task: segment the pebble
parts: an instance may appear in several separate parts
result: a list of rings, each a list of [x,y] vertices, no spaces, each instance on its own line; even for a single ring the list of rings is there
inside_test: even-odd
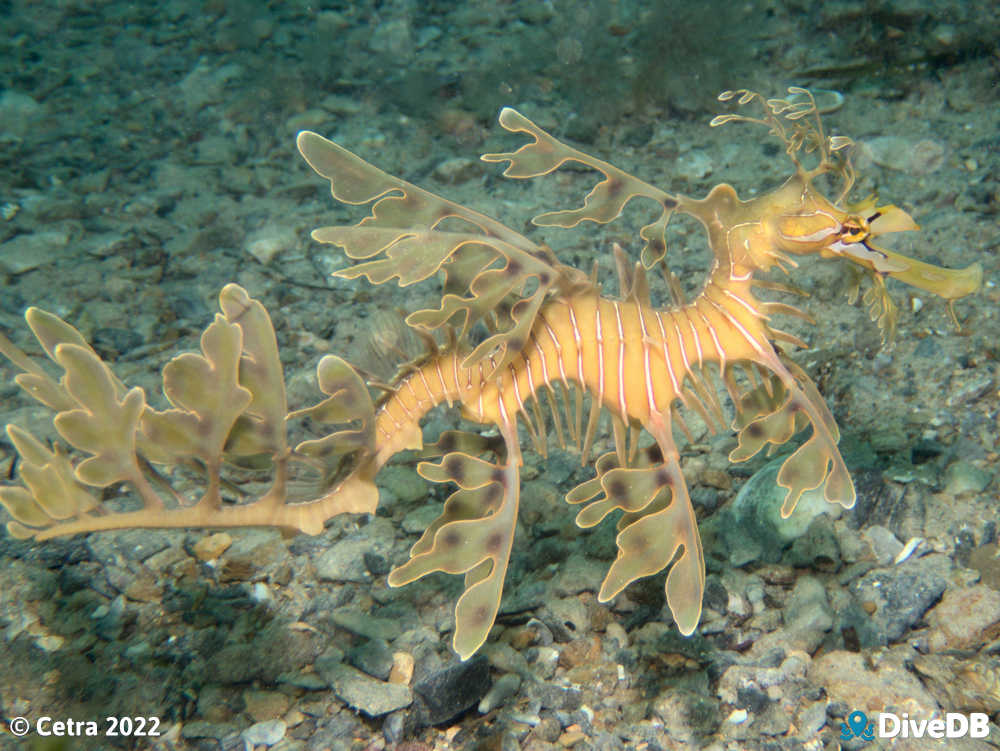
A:
[[[497,679],[487,693],[479,703],[478,710],[481,714],[485,714],[503,705],[506,701],[517,693],[521,686],[521,679],[517,674],[507,673]]]
[[[0,272],[16,275],[54,263],[65,257],[66,248],[70,241],[70,234],[67,230],[51,229],[17,236],[0,245]]]
[[[246,690],[242,696],[246,711],[255,721],[262,722],[281,717],[288,711],[291,701],[287,695],[277,691],[255,690]]]
[[[950,464],[945,473],[944,491],[952,496],[967,492],[983,492],[993,479],[991,474],[964,460],[959,460]]]
[[[317,577],[322,581],[368,583],[372,582],[372,577],[365,565],[364,558],[366,553],[387,554],[395,534],[394,525],[390,520],[376,518],[367,525],[362,534],[339,540],[320,552],[314,559]],[[389,532],[388,536],[384,535],[387,527]]]
[[[330,619],[336,625],[353,633],[375,640],[379,639],[388,641],[392,641],[400,636],[404,630],[404,623],[398,619],[374,616],[351,607],[333,609],[330,613]]]
[[[885,566],[892,562],[903,549],[903,543],[885,526],[875,524],[867,527],[861,532],[861,537],[867,544],[876,562],[881,566]]]
[[[262,264],[269,264],[279,253],[297,248],[298,242],[297,235],[291,227],[274,224],[269,224],[250,234],[245,241],[245,247],[247,252]]]
[[[217,559],[220,556],[232,545],[233,539],[231,535],[225,532],[219,532],[203,537],[196,542],[193,547],[193,551],[198,559],[202,561],[209,561]]]
[[[413,685],[413,693],[417,706],[418,722],[420,726],[435,725],[450,721],[466,710],[477,705],[486,695],[490,687],[490,676],[489,663],[485,657],[475,656],[464,662],[458,662],[428,675]]]
[[[985,643],[1000,635],[1000,592],[982,584],[978,584],[971,587],[948,589],[936,606],[927,613],[926,620],[931,628],[927,642],[933,652],[948,650],[978,650]]]
[[[241,735],[243,741],[251,747],[259,745],[272,746],[276,744],[284,738],[286,733],[287,727],[285,722],[280,719],[267,720],[269,721],[258,722],[245,730]]]
[[[341,663],[327,664],[316,661],[317,670],[338,697],[353,709],[362,712],[371,717],[381,716],[410,705],[413,699],[413,694],[408,686],[380,681],[348,665]]]
[[[899,640],[942,595],[947,588],[952,564],[951,560],[943,554],[933,554],[920,558],[911,558],[898,565],[874,569],[851,586],[862,605],[869,603],[874,606],[871,619],[880,629],[889,643]]]
[[[43,115],[43,106],[28,94],[8,88],[0,94],[0,122],[3,128],[3,134],[11,136],[23,136],[33,124],[36,119]]]
[[[457,185],[479,177],[483,174],[483,168],[481,163],[467,158],[451,158],[439,163],[432,173],[433,178],[442,183],[449,185]]]
[[[880,166],[915,175],[929,174],[938,171],[944,165],[947,154],[947,150],[941,142],[931,139],[922,139],[892,135],[885,135],[866,140],[861,143],[862,165],[866,157]]]

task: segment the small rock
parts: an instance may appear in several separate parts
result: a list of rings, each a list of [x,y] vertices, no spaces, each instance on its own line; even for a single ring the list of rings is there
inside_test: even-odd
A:
[[[873,556],[880,566],[885,566],[891,563],[903,549],[903,544],[887,527],[880,525],[872,525],[863,530],[861,536],[868,545]]]
[[[370,639],[382,639],[389,641],[396,639],[403,633],[404,628],[402,623],[396,619],[373,616],[352,608],[345,607],[333,610],[330,614],[331,621],[337,626]]]
[[[209,535],[198,540],[193,547],[193,551],[198,559],[204,561],[208,561],[216,559],[229,548],[233,541],[232,537],[228,533],[222,532]]]
[[[982,492],[990,484],[992,477],[989,473],[964,460],[958,460],[949,465],[945,473],[945,492],[954,495],[969,491]]]
[[[874,569],[853,585],[854,592],[863,605],[868,602],[873,608],[872,619],[884,632],[888,641],[893,642],[901,638],[941,596],[947,587],[952,564],[949,558],[942,554],[932,554],[921,558],[911,558],[897,566]]]
[[[178,83],[177,90],[181,95],[181,99],[190,111],[194,111],[212,102],[220,101],[224,95],[224,90],[229,81],[242,75],[243,67],[236,63],[229,63],[216,68],[206,61],[202,60]]]
[[[781,518],[781,508],[788,490],[777,485],[777,475],[786,457],[780,457],[767,464],[753,475],[742,487],[733,502],[709,519],[703,527],[706,537],[715,536],[717,549],[727,552],[730,564],[739,567],[753,561],[777,562],[793,541],[805,535],[816,517],[825,513],[832,519],[839,518],[843,507],[826,501],[821,488],[803,493],[793,513],[787,518]],[[831,553],[837,545],[830,529],[821,533],[828,539],[826,556]],[[838,551],[834,563],[840,562]]]
[[[508,699],[516,694],[520,688],[521,684],[521,679],[518,675],[511,673],[507,673],[498,679],[479,703],[478,710],[481,714],[485,714],[503,705]]]
[[[435,672],[413,685],[414,698],[418,708],[418,725],[423,726],[436,725],[449,721],[471,707],[477,705],[485,696],[490,686],[489,662],[482,656],[477,656],[463,663],[457,663]]]
[[[968,567],[979,572],[982,583],[1000,592],[1000,547],[995,543],[988,543],[972,550],[968,562]]]
[[[1000,592],[982,584],[970,587],[947,590],[939,603],[927,613],[926,619],[930,626],[929,645],[933,652],[948,650],[976,650],[1000,634]]]
[[[317,577],[323,581],[369,583],[373,579],[364,562],[366,552],[386,556],[391,548],[391,544],[396,532],[390,519],[374,518],[359,535],[340,540],[320,552],[314,561]]]
[[[393,653],[384,639],[370,639],[348,650],[346,657],[348,663],[368,674],[381,680],[387,680],[394,665]]]
[[[939,170],[944,164],[947,152],[943,144],[935,140],[910,138],[898,136],[879,136],[863,142],[861,148],[863,156],[883,167],[899,170],[909,174],[928,174]]]
[[[801,576],[797,581],[785,607],[784,614],[786,629],[794,634],[793,642],[802,642],[796,645],[810,655],[821,643],[825,633],[833,626],[834,616],[822,583],[813,576]]]
[[[245,243],[246,251],[262,264],[268,264],[281,252],[296,247],[297,243],[296,234],[292,228],[269,224],[247,236]]]
[[[851,709],[860,708],[876,710],[890,706],[905,707],[912,718],[920,713],[929,713],[937,709],[937,703],[920,682],[918,678],[899,661],[886,660],[872,664],[869,655],[837,650],[825,653],[813,660],[808,672],[808,682],[824,688],[831,702],[842,702]]]
[[[377,680],[348,665],[341,663],[325,665],[317,661],[316,666],[317,670],[328,683],[339,698],[352,708],[372,717],[384,715],[410,705],[413,700],[413,695],[409,687]]]
[[[455,185],[463,183],[482,175],[482,167],[480,163],[467,158],[450,158],[437,165],[432,174],[435,179],[444,184]]]
[[[390,465],[382,470],[379,475],[379,485],[401,501],[409,503],[427,499],[430,487],[428,482],[410,467]]]
[[[714,168],[712,159],[705,150],[695,149],[689,149],[679,155],[673,165],[674,174],[683,179],[693,182],[706,178],[712,173]]]
[[[27,94],[10,89],[6,89],[0,96],[0,121],[3,125],[4,132],[19,136],[25,135],[35,119],[43,115],[43,107],[33,98]]]
[[[288,696],[280,692],[259,690],[248,690],[243,692],[243,698],[247,713],[257,722],[263,722],[281,717],[286,713],[290,705],[290,700]]]
[[[399,651],[393,653],[393,665],[388,677],[388,682],[408,685],[412,679],[415,665],[415,661],[413,655],[407,652]]]
[[[277,719],[259,722],[244,730],[241,736],[245,743],[251,746],[263,745],[269,747],[275,745],[284,738],[287,729],[286,724],[283,720]]]
[[[19,235],[8,241],[0,244],[0,272],[15,275],[53,263],[66,255],[66,247],[70,240],[70,234],[63,230],[46,230],[29,234]]]

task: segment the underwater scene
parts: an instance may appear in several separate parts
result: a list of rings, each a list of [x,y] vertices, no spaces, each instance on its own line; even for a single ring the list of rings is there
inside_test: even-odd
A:
[[[0,145],[0,750],[147,749],[158,751],[738,751],[1000,748],[1000,289],[1000,50],[1000,9],[991,2],[635,1],[144,3],[24,0],[2,3]]]

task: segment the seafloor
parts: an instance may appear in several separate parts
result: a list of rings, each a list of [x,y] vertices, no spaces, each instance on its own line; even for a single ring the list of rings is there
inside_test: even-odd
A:
[[[0,537],[0,716],[95,720],[103,734],[108,716],[159,718],[158,737],[17,738],[0,728],[3,748],[302,749],[719,749],[994,748],[1000,728],[983,739],[841,739],[841,726],[853,711],[930,720],[955,712],[1000,713],[1000,561],[997,556],[998,312],[1000,57],[995,2],[584,2],[144,3],[2,2],[0,125],[0,331],[37,353],[21,316],[29,304],[53,311],[78,327],[125,382],[157,394],[160,369],[175,353],[195,348],[224,284],[235,280],[268,306],[276,326],[292,408],[313,402],[316,359],[331,351],[376,370],[393,357],[366,345],[372,335],[391,330],[386,311],[436,304],[435,284],[406,289],[330,279],[345,262],[335,249],[312,242],[309,231],[350,218],[293,150],[296,130],[315,129],[395,174],[545,238],[564,261],[613,279],[612,241],[638,252],[635,216],[610,227],[539,233],[526,220],[540,211],[573,206],[592,183],[581,173],[515,183],[475,157],[521,143],[494,125],[500,106],[512,105],[555,134],[665,189],[699,195],[725,180],[746,197],[773,187],[791,173],[781,147],[757,127],[708,128],[718,90],[748,86],[778,96],[790,85],[812,86],[844,95],[827,126],[859,142],[857,199],[873,192],[913,213],[923,231],[898,240],[899,251],[949,267],[983,264],[985,287],[957,304],[958,332],[938,299],[891,284],[902,313],[894,347],[883,349],[864,308],[847,303],[842,265],[812,261],[794,273],[817,324],[789,324],[811,346],[794,357],[814,377],[836,416],[860,498],[854,510],[800,524],[795,540],[754,516],[773,483],[765,469],[746,506],[732,501],[764,461],[729,467],[733,437],[695,430],[683,464],[703,521],[709,573],[702,626],[690,639],[679,637],[664,606],[661,576],[636,584],[605,606],[595,596],[614,549],[612,530],[578,531],[561,496],[589,474],[571,452],[526,453],[523,508],[501,615],[481,656],[461,667],[450,647],[452,608],[460,584],[441,575],[395,590],[384,583],[446,496],[402,461],[384,471],[379,515],[337,520],[320,537],[286,537],[268,530],[106,533],[33,544]],[[667,259],[686,289],[696,289],[710,260],[696,227],[679,223]],[[47,410],[22,396],[5,361],[0,364],[0,417],[53,438]],[[0,437],[0,474],[16,477],[13,446]],[[453,416],[435,413],[432,429],[454,424]]]

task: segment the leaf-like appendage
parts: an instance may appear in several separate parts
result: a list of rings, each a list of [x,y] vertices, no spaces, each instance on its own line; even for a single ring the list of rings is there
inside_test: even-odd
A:
[[[36,364],[0,333],[0,352],[25,372],[15,377],[15,382],[27,393],[40,402],[57,412],[70,410],[77,406],[76,400],[65,390],[65,384],[55,382]],[[25,313],[26,321],[48,357],[58,363],[56,353],[59,346],[63,344],[73,345],[87,352],[99,361],[99,357],[77,329],[53,314],[35,307],[30,307]],[[118,396],[124,395],[125,386],[108,370],[106,377]]]
[[[185,353],[174,358],[163,369],[164,394],[177,409],[162,411],[148,410],[142,419],[142,431],[148,439],[149,459],[160,462],[174,462],[183,457],[197,457],[210,464],[218,461],[234,423],[251,402],[251,392],[238,383],[240,358],[242,350],[242,331],[240,326],[228,322],[220,313],[215,320],[201,335],[201,347],[203,354]]]
[[[316,134],[304,130],[297,138],[299,151],[316,172],[330,181],[333,198],[345,203],[358,204],[373,203],[371,214],[352,227],[323,227],[312,232],[315,241],[340,245],[350,259],[372,259],[335,273],[342,278],[365,276],[376,285],[396,278],[401,287],[426,279],[442,268],[449,274],[450,290],[444,295],[440,308],[417,311],[406,319],[411,326],[433,328],[445,325],[455,316],[463,317],[463,330],[484,319],[493,322],[493,314],[501,303],[514,309],[528,280],[538,280],[531,305],[520,308],[525,317],[496,328],[487,345],[476,349],[470,363],[493,355],[493,368],[501,368],[510,362],[523,345],[525,328],[532,324],[540,301],[554,288],[559,289],[579,282],[578,273],[554,262],[550,252],[492,218],[445,199],[377,169],[350,152]],[[469,231],[444,231],[437,228],[444,219],[457,219],[467,224]],[[466,289],[473,293],[467,297],[459,293]],[[460,288],[454,283],[460,279],[465,284]]]
[[[369,392],[362,379],[350,364],[338,356],[326,355],[320,361],[317,367],[317,379],[320,390],[329,396],[317,405],[290,413],[288,419],[308,416],[321,424],[361,423],[358,428],[339,431],[318,439],[305,441],[296,446],[295,450],[299,453],[321,459],[344,454],[363,448],[374,449],[374,406]]]
[[[411,550],[411,560],[390,572],[388,581],[391,586],[402,586],[434,571],[465,575],[466,590],[456,603],[454,649],[464,661],[483,644],[496,617],[516,526],[519,488],[517,464],[510,463],[500,466],[457,452],[445,455],[440,464],[421,463],[418,468],[423,476],[434,481],[453,480],[462,488],[449,496],[442,513],[428,528]]]
[[[49,398],[39,400],[61,408],[53,420],[57,430],[72,446],[90,455],[75,465],[57,444],[52,449],[12,424],[6,429],[21,457],[20,474],[25,487],[0,487],[0,501],[14,517],[6,526],[14,537],[46,539],[59,535],[124,528],[277,526],[318,535],[327,519],[342,513],[373,513],[379,497],[373,480],[379,464],[370,456],[361,459],[320,496],[304,501],[288,499],[290,453],[285,438],[285,393],[274,330],[265,308],[236,285],[228,285],[219,296],[222,313],[206,328],[201,339],[201,354],[185,353],[173,358],[164,369],[164,392],[174,407],[160,413],[147,406],[141,388],[127,390],[73,328],[48,313],[31,308],[27,316],[42,346],[65,372],[58,384],[5,337],[0,337],[0,352],[24,372],[19,377],[36,380]],[[319,382],[331,399],[314,410],[318,418],[345,418],[362,424],[338,435],[348,448],[371,447],[374,411],[367,389],[352,368],[338,358],[329,357],[319,364]],[[224,456],[264,453],[273,468],[273,482],[266,493],[246,502],[223,504],[221,493],[228,476],[224,471]],[[151,482],[165,482],[151,462],[204,467],[206,477],[202,497],[192,505],[175,491],[161,498]],[[130,484],[142,501],[141,509],[114,509],[99,502],[82,485],[105,486],[118,482]]]
[[[501,469],[497,465],[462,452],[452,452],[445,455],[439,463],[422,462],[418,464],[417,469],[418,473],[427,480],[438,483],[451,481],[464,489],[478,489],[492,482],[498,482],[501,478]]]
[[[767,443],[777,446],[786,442],[807,425],[811,425],[812,433],[805,443],[784,460],[776,481],[788,490],[781,512],[786,518],[792,513],[802,494],[825,483],[824,498],[849,509],[855,502],[855,491],[849,473],[837,447],[839,431],[834,418],[818,390],[806,373],[792,361],[783,360],[774,367],[784,371],[779,388],[772,379],[741,397],[734,428],[739,429],[739,445],[730,454],[730,461],[737,462],[745,461],[753,456]]]
[[[14,425],[7,425],[7,433],[21,459],[20,474],[28,490],[16,487],[0,489],[0,501],[7,505],[5,497],[15,504],[19,513],[12,507],[8,507],[15,519],[31,526],[46,526],[56,520],[66,519],[94,509],[98,504],[97,500],[76,480],[72,464],[58,445],[52,451],[29,432]],[[44,523],[29,522],[27,517],[49,520]],[[36,508],[30,511],[25,504],[29,498]]]
[[[898,316],[898,310],[888,291],[883,278],[875,273],[868,273],[873,284],[865,292],[862,299],[868,310],[870,319],[878,325],[881,333],[881,342],[883,347],[889,346],[894,340]]]
[[[656,574],[673,562],[665,586],[668,603],[680,631],[686,635],[694,630],[700,617],[705,571],[699,531],[682,473],[676,462],[658,462],[637,467],[621,467],[616,451],[600,456],[594,465],[598,476],[579,485],[567,494],[566,501],[572,505],[591,501],[577,514],[576,525],[586,528],[596,525],[615,509],[626,512],[619,521],[617,543],[619,551],[601,586],[598,599],[603,602],[610,600],[636,579]],[[678,550],[683,552],[674,560]]]
[[[227,321],[240,327],[242,334],[242,352],[239,368],[239,385],[251,392],[252,400],[230,432],[226,453],[238,456],[250,456],[260,454],[275,456],[283,454],[287,446],[285,423],[287,401],[283,372],[272,322],[266,308],[257,300],[251,298],[243,288],[235,284],[227,284],[219,294],[219,305]]]
[[[120,399],[117,379],[113,377],[107,367],[93,351],[76,344],[58,344],[54,352],[54,359],[66,371],[63,381],[64,388],[80,404],[79,408],[59,413],[54,419],[54,425],[62,437],[77,449],[94,455],[76,467],[76,477],[85,484],[103,487],[116,482],[134,479],[136,472],[136,432],[140,417],[145,407],[145,397],[141,388],[133,388]]]
[[[666,246],[664,232],[672,214],[681,199],[658,189],[604,161],[591,156],[559,141],[514,109],[507,107],[500,112],[499,122],[507,131],[530,134],[535,140],[512,152],[483,154],[481,160],[488,162],[509,162],[503,175],[514,178],[533,178],[551,173],[567,162],[576,162],[602,173],[604,177],[584,199],[584,205],[576,209],[548,212],[535,216],[533,223],[540,226],[574,227],[584,220],[603,224],[610,222],[619,217],[629,201],[638,197],[649,198],[660,205],[662,212],[659,218],[641,229],[640,236],[647,242],[641,253],[642,263],[648,268],[664,257]]]
[[[660,466],[626,468],[620,466],[616,452],[609,452],[598,458],[595,465],[598,476],[579,485],[566,494],[566,502],[573,504],[583,503],[603,492],[603,497],[590,502],[577,515],[575,523],[583,529],[595,526],[614,510],[622,510],[628,513],[637,513],[645,509],[668,483],[669,478]]]
[[[747,461],[757,454],[767,444],[780,445],[788,441],[803,425],[804,418],[798,410],[798,403],[789,398],[771,411],[763,414],[749,421],[738,430],[738,446],[729,454],[729,460],[735,463]],[[760,392],[765,390],[762,385],[749,396],[764,397]]]
[[[23,487],[17,486],[0,487],[0,503],[16,521],[30,527],[45,527],[50,525],[53,521],[52,517],[45,513],[37,502],[33,493]]]

